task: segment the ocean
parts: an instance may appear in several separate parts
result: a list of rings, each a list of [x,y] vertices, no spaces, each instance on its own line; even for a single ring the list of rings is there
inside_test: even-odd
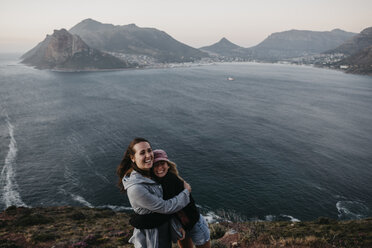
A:
[[[18,63],[18,55],[1,54],[0,62],[0,211],[12,205],[31,207],[71,205],[130,211],[130,205],[125,194],[121,194],[116,186],[117,180],[116,169],[130,141],[135,137],[144,137],[150,141],[154,149],[164,149],[177,165],[181,175],[192,187],[192,194],[202,213],[210,220],[226,219],[235,221],[256,220],[283,220],[300,221],[313,220],[322,216],[337,219],[356,219],[372,217],[372,76],[346,74],[340,71],[293,65],[249,63],[227,63],[166,68],[95,72],[58,72],[37,70]]]

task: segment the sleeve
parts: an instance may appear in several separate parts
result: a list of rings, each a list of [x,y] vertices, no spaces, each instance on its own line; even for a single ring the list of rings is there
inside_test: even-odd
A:
[[[180,210],[186,206],[190,201],[189,194],[190,196],[189,190],[185,189],[180,193],[174,197],[168,200],[164,200],[152,193],[142,185],[136,185],[131,187],[127,190],[128,198],[130,199],[132,207],[138,207],[142,208],[147,209],[153,212],[165,214],[172,214]]]
[[[184,190],[184,182],[180,179],[174,174],[170,172],[169,171],[165,177],[164,177],[162,182],[161,183],[163,191],[163,199],[169,199],[173,197],[178,194]]]
[[[141,215],[136,213],[134,213],[131,217],[129,221],[130,224],[134,227],[138,229],[150,229],[155,228],[160,226],[170,219],[172,215],[161,214],[157,213],[145,214]]]

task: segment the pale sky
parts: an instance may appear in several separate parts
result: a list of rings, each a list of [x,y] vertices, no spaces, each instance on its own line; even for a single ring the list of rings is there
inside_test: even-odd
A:
[[[372,0],[366,0],[182,0],[41,0],[0,0],[0,52],[25,52],[34,47],[55,29],[65,28],[69,29],[86,18],[91,18],[99,22],[117,25],[125,25],[133,23],[140,27],[151,27],[164,31],[179,41],[196,48],[212,44],[225,37],[235,44],[244,47],[250,47],[256,45],[275,32],[280,32],[293,29],[319,31],[330,31],[336,27],[346,31],[358,33],[365,28],[372,26]]]

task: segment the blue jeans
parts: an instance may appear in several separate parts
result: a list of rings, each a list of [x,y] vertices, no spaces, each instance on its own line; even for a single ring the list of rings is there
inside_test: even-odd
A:
[[[200,217],[198,221],[193,227],[193,228],[185,234],[190,237],[191,237],[192,241],[193,241],[194,245],[202,245],[206,243],[206,242],[210,240],[210,233],[207,222],[206,221],[202,215],[200,215]]]

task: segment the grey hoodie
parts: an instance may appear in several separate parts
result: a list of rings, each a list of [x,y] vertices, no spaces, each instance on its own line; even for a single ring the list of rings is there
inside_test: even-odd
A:
[[[172,214],[179,211],[187,205],[190,200],[189,196],[190,194],[187,189],[184,190],[176,196],[168,200],[163,200],[163,193],[161,185],[149,178],[144,177],[139,172],[134,171],[128,176],[123,178],[122,181],[124,187],[126,191],[131,205],[135,212],[139,214],[146,214],[154,212],[165,214]],[[135,247],[158,248],[158,228],[150,229],[136,229],[135,227],[133,234],[129,242],[134,244]]]

